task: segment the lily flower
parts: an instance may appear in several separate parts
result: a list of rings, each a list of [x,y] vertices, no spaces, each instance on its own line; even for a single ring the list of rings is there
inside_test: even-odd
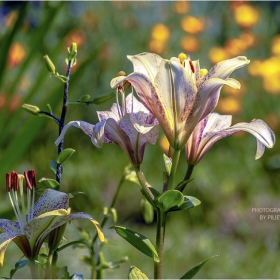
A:
[[[3,266],[4,257],[6,249],[10,242],[14,241],[28,259],[33,259],[37,256],[44,241],[50,232],[70,221],[80,219],[88,219],[95,225],[100,240],[104,242],[104,237],[99,224],[93,217],[86,213],[81,212],[71,214],[69,206],[69,195],[61,192],[50,189],[46,189],[35,204],[35,189],[36,185],[35,180],[35,171],[32,170],[27,172],[25,170],[24,175],[18,174],[14,171],[6,175],[6,189],[9,195],[17,220],[16,222],[6,219],[0,219],[0,228],[4,230],[4,232],[0,234],[0,267]],[[25,197],[23,183],[25,177],[26,184],[27,200]]]
[[[99,148],[103,147],[103,143],[114,143],[121,147],[134,166],[138,166],[142,163],[145,146],[147,142],[155,144],[158,137],[158,122],[154,116],[147,110],[143,104],[136,99],[131,92],[125,99],[121,108],[118,104],[114,103],[109,111],[101,111],[97,112],[100,121],[95,125],[82,121],[73,121],[68,123],[63,129],[59,137],[55,143],[57,145],[61,142],[65,134],[69,127],[74,126],[83,130],[85,134],[91,137],[92,143]]]
[[[149,53],[142,53],[132,56],[127,56],[134,66],[134,72],[126,76],[121,76],[114,78],[111,82],[111,87],[114,88],[125,82],[130,83],[136,91],[141,101],[146,107],[158,120],[172,148],[178,151],[182,149],[197,123],[209,114],[215,107],[219,98],[220,91],[223,85],[227,85],[236,88],[240,88],[240,83],[233,79],[229,78],[230,74],[235,70],[248,64],[249,60],[245,57],[241,56],[223,61],[212,67],[209,72],[201,71],[198,60],[192,61],[184,54],[180,54],[178,58],[174,57],[169,60],[164,59],[155,54]]]
[[[255,136],[257,143],[257,149],[255,159],[259,159],[264,153],[265,147],[272,148],[275,143],[275,136],[273,132],[265,122],[259,119],[255,119],[248,123],[244,122],[239,123],[231,126],[232,119],[232,115],[220,115],[217,113],[211,113],[206,117],[198,123],[190,137],[185,145],[186,157],[188,164],[196,165],[210,148],[211,148],[213,144],[219,140],[236,133],[240,131],[248,132],[254,136]]]

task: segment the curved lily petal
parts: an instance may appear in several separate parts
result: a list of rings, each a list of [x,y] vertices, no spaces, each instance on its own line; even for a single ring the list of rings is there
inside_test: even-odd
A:
[[[216,113],[212,113],[207,117],[202,120],[196,127],[186,145],[186,154],[188,162],[192,164],[197,164],[208,150],[211,148],[214,143],[221,139],[231,135],[240,131],[246,131],[255,136],[257,143],[257,150],[255,158],[256,159],[260,158],[263,155],[265,147],[272,148],[275,143],[275,136],[273,132],[265,122],[259,119],[246,123],[245,122],[239,123],[230,127],[231,123],[231,116],[227,115],[220,115]]]
[[[234,58],[223,61],[220,62],[213,66],[207,74],[203,77],[202,82],[211,78],[218,78],[225,79],[229,77],[232,72],[250,63],[250,59],[249,61],[245,56],[239,56]]]
[[[18,222],[14,222],[7,219],[0,219],[0,228],[1,228],[7,232],[13,233],[17,233],[20,234],[20,227]]]
[[[5,232],[1,234],[0,235],[0,268],[3,267],[4,258],[5,252],[7,247],[14,238],[18,236],[18,235],[14,233],[14,234],[10,232]]]
[[[56,144],[58,146],[63,139],[66,132],[71,126],[74,126],[83,130],[85,134],[86,134],[91,137],[93,135],[94,131],[94,125],[92,125],[86,122],[82,121],[72,121],[65,125],[59,136],[55,142],[55,146]]]
[[[134,72],[142,73],[142,74],[146,75],[149,79],[153,80],[157,73],[161,63],[163,59],[158,55],[156,54],[144,52],[137,55],[131,56],[127,56],[127,57],[133,64],[134,68]]]

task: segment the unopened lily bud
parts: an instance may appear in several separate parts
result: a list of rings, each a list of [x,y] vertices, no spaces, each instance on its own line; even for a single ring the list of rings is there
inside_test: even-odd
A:
[[[50,72],[53,74],[57,73],[56,72],[56,70],[55,66],[51,60],[48,56],[49,55],[45,55],[44,57],[47,68],[49,71]]]
[[[200,69],[200,76],[201,78],[205,76],[208,72],[208,70],[206,69]]]
[[[68,49],[67,47],[68,51],[68,55],[65,61],[68,66],[69,62],[71,62],[71,65],[69,66],[73,67],[76,63],[77,61],[76,56],[77,58],[77,43],[75,42],[74,41]]]
[[[178,56],[179,59],[181,64],[185,63],[183,62],[189,57],[184,53],[180,53]]]
[[[69,50],[70,51],[70,55],[74,57],[77,55],[77,43],[76,42],[72,42],[72,43]]]
[[[117,75],[118,77],[121,76],[126,76],[126,73],[123,71],[119,71]]]
[[[141,203],[141,205],[143,217],[146,223],[149,224],[153,222],[154,218],[154,210],[152,205],[148,202],[146,198],[142,198]]]
[[[22,108],[23,108],[28,112],[35,115],[38,115],[39,111],[40,113],[40,108],[36,106],[29,104],[24,103],[22,106]]]
[[[55,251],[58,247],[60,244],[64,233],[67,225],[67,223],[64,224],[56,228],[50,232],[48,240],[48,245],[50,250]]]

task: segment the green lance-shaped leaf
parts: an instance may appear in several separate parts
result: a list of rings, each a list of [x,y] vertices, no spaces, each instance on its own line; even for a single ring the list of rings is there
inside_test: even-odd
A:
[[[163,155],[164,162],[165,164],[165,168],[168,175],[170,175],[171,170],[172,166],[172,160],[164,154]]]
[[[197,206],[201,204],[201,201],[194,197],[190,196],[184,196],[184,200],[182,204],[178,207],[179,206],[176,206],[170,209],[169,212],[175,211],[186,210]]]
[[[143,216],[144,219],[147,224],[149,224],[153,222],[154,218],[154,211],[153,207],[144,196],[141,201],[141,205]]]
[[[66,148],[68,149],[64,149],[58,156],[56,160],[58,164],[61,164],[71,157],[71,156],[75,151],[75,150],[71,148]]]
[[[165,192],[156,199],[156,204],[163,212],[167,212],[168,211],[172,208],[175,207],[180,207],[184,202],[184,197],[182,193],[176,190],[169,190]]]
[[[155,262],[159,262],[159,258],[155,248],[154,247],[148,238],[141,234],[135,231],[119,226],[113,226],[110,228],[114,228],[118,234],[122,237],[137,249],[146,255],[152,258]]]
[[[188,183],[189,183],[195,179],[193,178],[191,179],[185,180],[181,182],[177,185],[175,189],[181,191],[182,192]]]
[[[149,279],[141,270],[134,266],[131,266],[129,270],[128,279]]]
[[[22,106],[23,110],[24,109],[28,112],[35,115],[38,115],[39,111],[40,113],[40,108],[36,106],[29,104],[24,103]]]
[[[14,274],[16,273],[16,271],[24,267],[29,264],[29,260],[22,260],[20,261],[15,264],[15,268],[10,271],[10,279],[12,279]]]
[[[215,255],[205,260],[197,265],[191,269],[185,274],[179,279],[192,279],[200,270],[209,260],[215,257],[219,256],[220,255]]]
[[[84,103],[90,99],[90,95],[84,95],[80,97],[79,101],[80,103]]]

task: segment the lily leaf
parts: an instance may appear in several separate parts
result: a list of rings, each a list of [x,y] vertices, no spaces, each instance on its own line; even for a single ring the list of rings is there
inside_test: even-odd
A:
[[[46,189],[51,189],[58,190],[60,185],[56,180],[47,178],[42,178],[38,181],[41,186],[39,186],[41,187],[36,190],[38,191],[38,189],[43,189],[42,190],[42,192]]]
[[[189,179],[181,182],[177,185],[175,189],[180,191],[181,193],[183,191],[187,184],[194,180],[194,178],[190,179]]]
[[[65,149],[58,155],[57,160],[56,160],[58,164],[62,164],[64,162],[69,158],[71,157],[71,156],[75,151],[74,149],[68,148],[66,149]]]
[[[29,264],[29,260],[22,260],[20,261],[15,264],[15,268],[10,271],[10,279],[12,279],[14,274],[16,273],[16,271],[24,267]]]
[[[64,83],[68,82],[68,78],[66,76],[58,74],[57,72],[54,76],[53,74],[52,77],[58,78],[60,80]]]
[[[184,202],[184,197],[182,193],[177,190],[169,190],[165,192],[156,199],[156,205],[164,212],[166,212],[175,207],[179,208]]]
[[[155,262],[159,262],[159,258],[155,248],[154,247],[148,238],[141,234],[135,231],[119,226],[113,226],[110,228],[114,228],[118,234],[122,237],[137,249],[146,255],[154,259]]]
[[[100,96],[98,96],[94,98],[93,99],[93,100],[86,101],[85,103],[88,104],[94,104],[98,105],[103,103],[109,100],[114,97],[115,97],[115,93],[111,92],[111,93]]]
[[[147,224],[149,224],[153,222],[154,218],[154,209],[153,207],[144,196],[141,201],[141,205],[143,216],[144,219]]]
[[[54,172],[55,175],[57,171],[57,162],[54,160],[50,160],[50,166],[51,170]],[[61,174],[63,174],[63,166],[61,166]]]
[[[186,210],[190,208],[196,207],[197,206],[201,204],[201,201],[194,197],[190,196],[184,196],[184,200],[182,204],[178,207],[176,206],[170,209],[169,212],[175,211]]]
[[[141,270],[134,266],[131,266],[129,270],[128,279],[149,279]]]
[[[189,270],[186,274],[185,274],[179,279],[192,279],[200,270],[209,260],[215,257],[219,256],[220,255],[215,255],[211,257],[198,264],[198,265]]]

